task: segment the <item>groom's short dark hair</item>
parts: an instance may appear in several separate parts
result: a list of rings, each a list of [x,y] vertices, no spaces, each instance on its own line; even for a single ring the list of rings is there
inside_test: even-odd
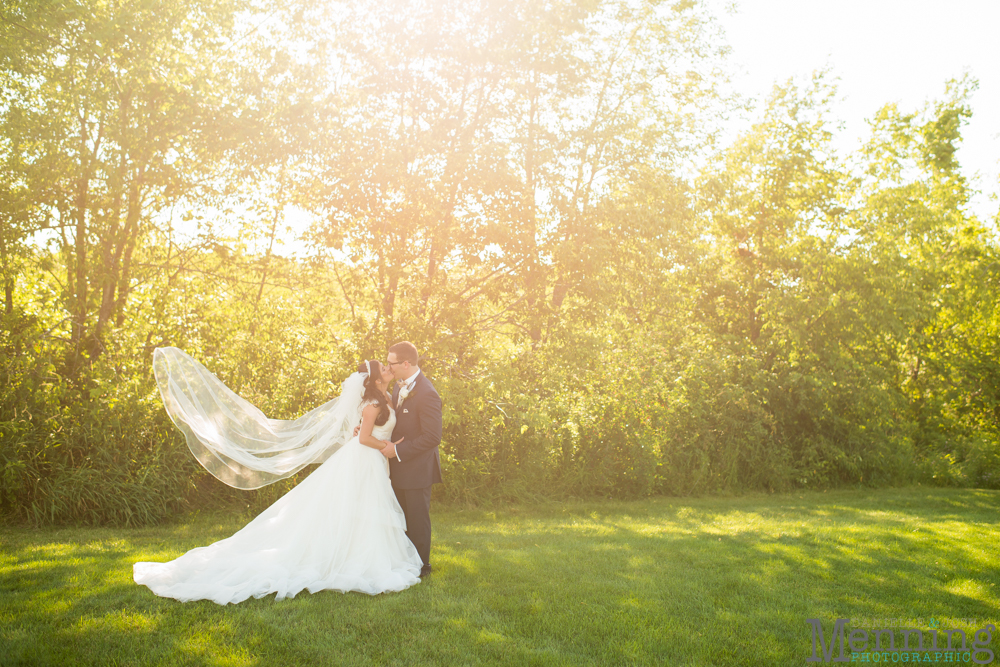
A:
[[[418,364],[419,357],[417,349],[413,344],[407,341],[402,341],[391,346],[388,351],[395,354],[398,361],[402,362],[405,361],[414,366]]]

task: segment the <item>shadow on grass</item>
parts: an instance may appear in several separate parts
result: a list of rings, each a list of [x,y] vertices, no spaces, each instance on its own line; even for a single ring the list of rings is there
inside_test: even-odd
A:
[[[514,520],[485,514],[448,534],[465,552],[455,552],[454,565],[465,585],[488,589],[501,608],[508,600],[530,600],[532,591],[550,591],[560,604],[580,609],[576,622],[590,640],[586,651],[599,656],[616,629],[602,613],[590,620],[585,608],[595,600],[608,612],[618,609],[652,658],[701,664],[777,664],[808,657],[810,636],[805,618],[837,619],[905,618],[928,622],[932,617],[968,632],[1000,618],[996,587],[997,558],[990,544],[1000,539],[996,514],[998,495],[994,492],[932,492],[910,490],[880,492],[849,505],[850,494],[812,494],[794,497],[693,501],[656,500],[646,504],[605,505],[597,512],[568,507],[560,520],[548,521],[529,511]],[[517,571],[518,579],[498,581],[479,576],[467,563],[478,563],[478,571]]]
[[[235,520],[141,530],[15,531],[0,550],[0,611],[4,618],[3,643],[14,663],[269,664],[310,662],[352,664],[601,664],[764,665],[802,663],[811,651],[811,637],[805,618],[820,618],[828,626],[837,618],[975,619],[979,625],[1000,620],[996,589],[998,564],[993,545],[1000,541],[996,492],[910,489],[699,500],[657,499],[640,503],[576,503],[496,512],[445,510],[435,512],[434,576],[404,593],[374,597],[326,592],[276,603],[271,597],[223,608],[208,602],[183,604],[158,598],[131,582],[131,566],[135,560],[165,560],[225,536],[239,527]],[[970,633],[974,626],[958,620],[954,625]]]

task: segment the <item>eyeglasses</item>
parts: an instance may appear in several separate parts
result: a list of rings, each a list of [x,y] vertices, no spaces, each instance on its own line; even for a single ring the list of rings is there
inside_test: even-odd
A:
[[[406,363],[405,361],[399,362],[401,361],[393,362],[386,361],[383,365],[384,365],[391,368],[392,366],[401,364]]]

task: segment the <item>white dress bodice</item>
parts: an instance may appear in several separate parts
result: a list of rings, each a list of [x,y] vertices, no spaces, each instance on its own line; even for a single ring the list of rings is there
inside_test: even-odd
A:
[[[376,425],[373,427],[372,434],[376,439],[383,440],[390,440],[396,423],[396,416],[395,412],[390,406],[389,410],[390,412],[389,417],[385,424],[381,426]]]

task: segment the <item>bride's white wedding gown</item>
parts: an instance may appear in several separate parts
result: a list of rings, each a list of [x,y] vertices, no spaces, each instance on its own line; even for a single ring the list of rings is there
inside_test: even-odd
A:
[[[196,548],[167,563],[140,562],[134,564],[134,582],[147,586],[157,595],[184,601],[207,599],[223,605],[276,593],[276,600],[294,596],[305,589],[312,593],[322,590],[357,591],[373,595],[389,591],[400,591],[418,582],[422,561],[410,540],[405,535],[405,518],[390,485],[387,461],[378,450],[362,445],[355,436],[310,475],[233,536],[205,547]],[[396,420],[394,411],[385,425],[373,427],[374,438],[389,440]]]

